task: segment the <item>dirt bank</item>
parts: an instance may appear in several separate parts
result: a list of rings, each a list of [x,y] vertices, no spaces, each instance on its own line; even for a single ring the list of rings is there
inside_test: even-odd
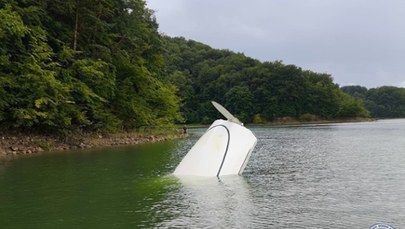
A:
[[[132,133],[102,134],[98,133],[87,134],[79,133],[73,134],[67,137],[61,137],[49,135],[44,135],[28,133],[4,133],[0,132],[0,159],[11,158],[17,157],[21,155],[33,154],[38,153],[51,151],[52,152],[56,152],[65,150],[84,149],[100,147],[104,147],[126,145],[134,145],[144,143],[151,143],[187,137],[180,130],[176,131],[161,133],[140,133],[136,132]]]

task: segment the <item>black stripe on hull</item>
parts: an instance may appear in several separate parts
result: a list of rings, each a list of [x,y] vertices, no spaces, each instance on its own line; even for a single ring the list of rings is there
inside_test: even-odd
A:
[[[228,152],[230,141],[230,132],[229,130],[225,125],[221,124],[220,125],[216,125],[211,127],[208,131],[214,128],[218,127],[222,127],[226,129],[228,135],[228,139],[226,147],[223,158],[218,171],[216,176],[219,177],[220,173],[226,158]]]

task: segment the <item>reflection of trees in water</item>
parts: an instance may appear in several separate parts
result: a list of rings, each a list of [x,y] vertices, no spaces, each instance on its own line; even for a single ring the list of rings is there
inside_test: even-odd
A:
[[[4,159],[0,159],[0,172],[3,172],[6,168],[8,166],[11,164],[11,160],[13,159],[10,158],[2,158]]]

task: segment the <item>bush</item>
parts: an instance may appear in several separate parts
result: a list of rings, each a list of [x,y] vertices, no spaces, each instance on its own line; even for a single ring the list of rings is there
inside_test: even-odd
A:
[[[306,113],[304,114],[299,117],[300,122],[301,121],[309,122],[314,121],[318,121],[319,119],[319,117],[315,115],[308,113]]]
[[[256,124],[264,124],[268,122],[261,114],[256,114],[255,116],[254,114],[253,123]]]

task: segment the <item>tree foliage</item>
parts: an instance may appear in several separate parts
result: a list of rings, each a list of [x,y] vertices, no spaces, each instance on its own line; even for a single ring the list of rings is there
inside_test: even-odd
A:
[[[364,87],[358,86],[347,86],[342,88],[342,90],[355,97],[359,98],[363,100],[366,107],[370,112],[372,116],[380,118],[405,118],[405,88],[401,88],[389,86],[385,86],[377,88],[368,89]]]
[[[299,118],[306,114],[325,119],[357,117],[368,117],[368,112],[361,101],[346,94],[334,83],[331,75],[304,70],[294,65],[285,65],[281,61],[269,62],[261,62],[248,57],[240,53],[234,53],[227,50],[217,50],[195,41],[178,38],[165,37],[166,56],[172,81],[178,88],[178,94],[182,99],[182,111],[187,122],[195,123],[209,121],[219,116],[210,106],[209,101],[214,100],[225,105],[233,113],[244,122],[263,122],[285,117]]]
[[[163,48],[160,35],[157,30],[157,24],[151,11],[145,7],[145,2],[141,0],[100,0],[96,1],[84,0],[0,0],[0,86],[0,124],[4,127],[25,129],[29,128],[62,133],[77,128],[92,130],[100,129],[110,131],[136,128],[146,125],[169,125],[180,119],[179,100],[175,93],[176,89],[167,79],[163,57]]]
[[[224,105],[242,121],[263,123],[267,121],[287,117],[299,119],[365,117],[369,115],[363,104],[377,117],[402,117],[405,109],[403,90],[387,87],[368,90],[364,88],[339,88],[330,75],[304,70],[294,65],[286,65],[280,61],[262,62],[228,50],[217,50],[198,42],[181,38],[169,38],[158,33],[158,25],[151,10],[147,9],[144,0],[0,0],[0,127],[65,133],[75,129],[112,131],[134,129],[144,126],[156,126],[171,125],[176,122],[197,123],[208,123],[219,116],[209,103],[212,99]]]

